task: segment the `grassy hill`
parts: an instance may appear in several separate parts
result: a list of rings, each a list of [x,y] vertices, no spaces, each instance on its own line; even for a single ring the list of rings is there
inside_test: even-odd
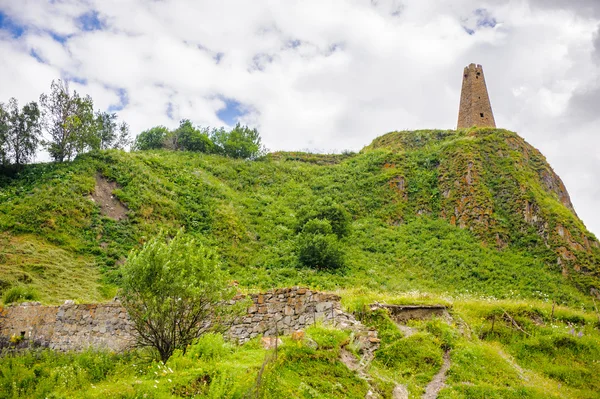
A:
[[[327,155],[300,153],[274,153],[253,161],[235,160],[214,155],[165,151],[135,152],[106,151],[79,156],[73,163],[29,165],[19,175],[0,181],[0,288],[5,294],[18,288],[47,303],[59,303],[69,298],[82,302],[110,300],[119,286],[119,268],[129,251],[161,231],[174,232],[181,228],[219,251],[224,267],[246,292],[299,284],[340,293],[347,308],[356,311],[375,300],[392,303],[443,303],[453,308],[454,325],[437,321],[413,323],[417,334],[405,338],[384,314],[363,315],[365,321],[380,329],[383,345],[369,371],[374,385],[384,396],[390,395],[395,383],[405,383],[416,398],[441,366],[443,353],[452,349],[448,385],[439,397],[597,397],[600,387],[592,376],[600,373],[600,327],[591,294],[600,287],[600,244],[577,217],[565,188],[540,153],[513,132],[493,129],[473,129],[460,131],[393,132],[378,138],[358,154]],[[134,397],[141,392],[159,397],[184,396],[177,387],[192,386],[204,372],[222,381],[223,392],[209,388],[198,397],[241,397],[250,390],[265,355],[255,342],[233,349],[222,343],[225,352],[217,366],[214,359],[186,360],[186,356],[176,359],[178,382],[155,389],[150,371],[139,373],[131,366],[140,359],[121,358],[103,372],[97,396]],[[317,328],[311,334],[330,343],[314,349],[288,349],[266,373],[265,397],[364,397],[368,386],[336,361],[344,338],[335,331]],[[298,214],[325,197],[342,206],[352,217],[350,232],[341,241],[347,267],[334,273],[302,267],[297,256]],[[58,389],[65,396],[96,397],[79,391],[96,380],[82,377],[82,385]],[[58,355],[46,355],[49,370],[66,361]],[[337,376],[315,387],[310,383],[328,371]],[[27,373],[27,359],[20,358],[10,367]],[[97,366],[82,362],[81,373],[91,373]],[[513,318],[525,332],[516,331],[509,318]],[[240,364],[251,377],[240,378]],[[139,389],[124,389],[140,379]]]

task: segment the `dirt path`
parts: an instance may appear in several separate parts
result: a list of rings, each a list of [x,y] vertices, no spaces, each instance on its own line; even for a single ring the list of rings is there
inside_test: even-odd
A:
[[[431,382],[427,385],[425,393],[422,397],[424,399],[436,399],[440,390],[445,386],[446,374],[450,367],[450,357],[449,352],[445,352],[443,359],[443,364],[440,370],[434,377]]]

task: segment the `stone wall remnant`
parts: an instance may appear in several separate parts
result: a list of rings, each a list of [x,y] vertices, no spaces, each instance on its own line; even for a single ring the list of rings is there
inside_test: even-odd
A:
[[[0,336],[7,338],[15,335],[49,348],[61,351],[74,350],[83,350],[87,348],[104,349],[116,352],[120,352],[131,348],[135,342],[134,329],[125,309],[119,302],[96,304],[75,304],[71,301],[67,301],[61,306],[43,306],[38,303],[24,303],[0,308]],[[377,332],[369,329],[356,320],[353,315],[342,311],[339,296],[332,294],[313,291],[306,288],[294,287],[273,290],[263,293],[249,295],[251,302],[246,314],[235,319],[228,332],[229,339],[243,343],[259,335],[270,337],[281,335],[289,335],[319,322],[339,328],[352,330],[364,350],[371,353],[378,345]],[[240,296],[237,300],[245,300],[245,296]]]

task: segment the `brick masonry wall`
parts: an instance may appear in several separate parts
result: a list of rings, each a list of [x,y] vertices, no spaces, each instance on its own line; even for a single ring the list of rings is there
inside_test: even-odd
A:
[[[38,303],[24,303],[0,309],[0,335],[6,338],[17,335],[56,350],[81,350],[89,347],[114,351],[122,351],[131,347],[134,342],[134,332],[125,309],[117,302],[79,305],[67,300],[62,306],[43,306]],[[367,350],[372,350],[377,343],[376,332],[368,330],[351,315],[341,310],[340,297],[332,294],[317,292],[304,288],[294,287],[269,291],[264,293],[249,295],[252,302],[248,309],[247,314],[236,319],[229,331],[230,338],[241,343],[245,342],[261,334],[265,336],[288,335],[295,331],[303,329],[319,321],[341,328],[354,330],[359,340]]]

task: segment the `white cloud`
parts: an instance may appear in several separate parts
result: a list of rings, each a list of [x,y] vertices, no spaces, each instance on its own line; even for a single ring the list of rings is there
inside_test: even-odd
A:
[[[55,0],[0,0],[0,12],[27,29],[17,38],[0,29],[0,100],[13,96],[22,101],[35,100],[58,77],[73,77],[86,83],[73,85],[78,91],[92,95],[98,108],[118,105],[126,93],[126,105],[118,114],[137,132],[158,124],[174,127],[182,117],[202,125],[221,125],[217,112],[225,106],[224,99],[235,99],[247,112],[240,119],[259,127],[265,143],[271,150],[312,148],[323,150],[359,149],[377,136],[395,129],[455,128],[463,67],[472,62],[483,63],[498,126],[516,131],[541,150],[567,185],[578,213],[591,229],[600,234],[599,192],[600,182],[600,145],[598,105],[600,101],[600,4],[595,0],[570,1],[560,0],[477,1],[473,0],[403,2],[396,0],[290,0],[286,2],[225,0],[217,2],[182,0]],[[79,16],[95,10],[103,30],[83,31]]]

